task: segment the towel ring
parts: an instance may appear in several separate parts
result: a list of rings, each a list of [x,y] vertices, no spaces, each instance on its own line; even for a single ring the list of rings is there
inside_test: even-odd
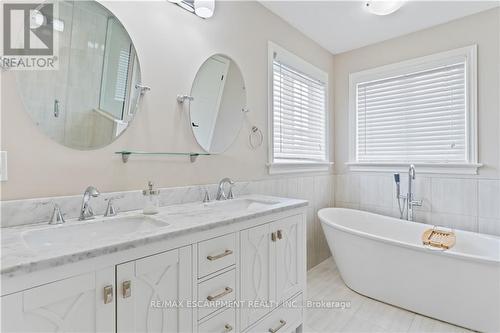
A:
[[[263,134],[261,130],[257,127],[253,125],[249,136],[249,143],[252,148],[255,149],[259,148],[262,145],[263,141]]]

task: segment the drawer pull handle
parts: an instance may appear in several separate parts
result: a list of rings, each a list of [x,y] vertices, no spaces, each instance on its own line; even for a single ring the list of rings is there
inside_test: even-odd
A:
[[[218,255],[213,256],[211,255],[207,256],[207,259],[211,261],[213,261],[224,257],[229,255],[233,254],[233,251],[231,250],[225,250],[224,252]]]
[[[275,333],[277,332],[286,325],[286,321],[284,320],[280,320],[280,325],[273,329],[274,328],[270,328],[269,331],[271,333]]]
[[[282,239],[283,235],[282,234],[282,230],[278,230],[277,233],[277,237],[280,241]]]
[[[276,232],[272,232],[271,235],[271,240],[274,242],[276,242],[277,238]]]
[[[104,287],[104,304],[107,304],[112,302],[113,300],[113,286],[109,285]]]
[[[220,293],[216,295],[212,296],[211,295],[207,296],[207,300],[209,301],[213,301],[218,299],[226,295],[231,293],[233,290],[232,288],[228,287],[226,287],[223,292]]]
[[[122,282],[122,294],[123,298],[127,298],[131,296],[131,281],[129,280]]]
[[[230,332],[234,329],[233,328],[231,325],[227,324],[224,326],[224,333]]]

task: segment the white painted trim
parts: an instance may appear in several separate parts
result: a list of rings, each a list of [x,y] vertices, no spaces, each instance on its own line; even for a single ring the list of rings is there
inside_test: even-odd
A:
[[[330,124],[330,116],[329,111],[330,99],[329,80],[328,73],[320,69],[273,42],[268,40],[268,160],[269,174],[301,173],[329,171],[331,164],[332,166],[330,148],[331,148],[330,135],[331,131]],[[313,77],[325,84],[325,137],[326,161],[322,162],[284,162],[274,161],[273,153],[274,149],[273,116],[273,62],[275,53],[279,54],[279,58],[285,61],[284,62]]]
[[[268,48],[271,60],[275,59],[273,54],[276,53],[276,59],[280,60],[305,74],[306,74],[321,82],[328,83],[328,73],[310,63],[275,43],[271,41],[268,41]]]
[[[273,175],[274,174],[284,174],[299,173],[322,172],[328,172],[333,164],[332,162],[295,162],[297,163],[291,162],[279,162],[275,163],[268,163],[267,165],[269,169],[269,174]]]
[[[476,175],[482,164],[474,163],[414,163],[415,167],[417,168],[419,173],[440,174],[453,174]],[[346,163],[351,171],[366,172],[408,172],[409,163],[388,163],[354,162]]]
[[[466,112],[467,129],[466,134],[468,145],[466,148],[467,159],[467,163],[413,163],[417,165],[427,166],[429,173],[475,174],[477,174],[477,169],[483,165],[478,162],[477,117],[477,44],[465,47],[451,50],[422,57],[374,68],[359,72],[349,74],[349,163],[345,163],[354,171],[389,171],[384,169],[384,166],[394,167],[403,163],[379,162],[358,162],[356,158],[357,117],[356,110],[356,85],[359,83],[423,70],[446,64],[453,60],[462,59],[466,58],[466,70],[467,90],[466,97],[468,106]]]

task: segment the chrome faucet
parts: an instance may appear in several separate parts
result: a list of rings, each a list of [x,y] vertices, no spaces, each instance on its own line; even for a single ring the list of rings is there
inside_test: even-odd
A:
[[[216,200],[225,200],[232,199],[234,198],[233,194],[232,189],[235,183],[229,178],[223,178],[219,183],[218,187],[218,191],[216,196]],[[224,186],[229,183],[229,192],[226,194],[224,190]]]
[[[421,200],[414,200],[413,182],[414,182],[416,176],[415,167],[412,163],[409,168],[408,175],[408,184],[407,205],[407,220],[412,221],[414,221],[414,208],[415,206],[419,207],[423,205]]]
[[[408,191],[406,195],[401,195],[400,190],[400,177],[399,173],[394,174],[394,178],[396,185],[396,195],[398,202],[400,214],[400,218],[403,219],[404,217],[404,211],[406,208],[406,220],[410,221],[414,221],[414,207],[422,206],[422,200],[414,200],[414,182],[416,178],[415,166],[413,164],[409,166],[408,175]],[[404,202],[401,205],[401,199]]]
[[[89,186],[85,191],[83,197],[82,205],[81,207],[79,219],[81,221],[89,220],[94,218],[94,214],[89,202],[92,197],[97,197],[101,194],[100,193],[94,186]]]

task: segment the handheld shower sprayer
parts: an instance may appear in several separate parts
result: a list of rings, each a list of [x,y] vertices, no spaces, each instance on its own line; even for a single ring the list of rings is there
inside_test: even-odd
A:
[[[400,174],[395,172],[394,176],[394,180],[396,185],[396,196],[400,213],[400,219],[404,219],[405,207],[406,209],[406,219],[410,221],[414,221],[414,207],[418,207],[422,206],[422,200],[414,200],[414,182],[416,178],[415,166],[413,164],[409,166],[408,175],[408,187],[406,195],[401,195],[400,180]]]
[[[396,193],[398,200],[400,196],[400,175],[399,173],[395,173],[394,176],[394,180],[396,184],[396,192],[398,193]]]
[[[399,173],[395,173],[394,175],[394,179],[396,186],[396,196],[400,213],[400,218],[403,219],[405,203],[406,198],[405,197],[401,195],[400,184],[400,175]],[[403,204],[401,204],[401,199],[403,199]]]

